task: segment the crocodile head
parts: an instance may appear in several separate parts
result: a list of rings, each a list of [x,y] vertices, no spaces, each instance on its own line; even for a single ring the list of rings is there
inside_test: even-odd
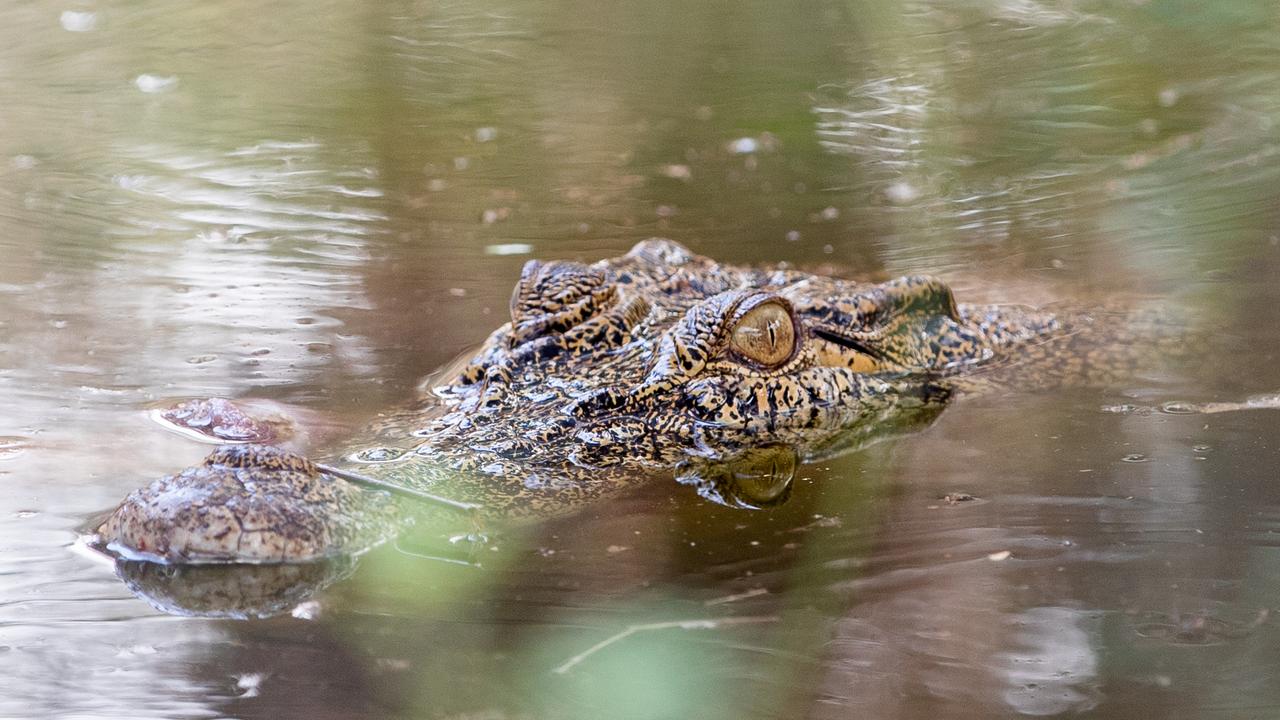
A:
[[[937,279],[917,275],[875,285],[809,274],[786,267],[752,268],[719,264],[668,240],[649,240],[624,256],[591,264],[531,261],[525,267],[511,299],[511,321],[495,331],[465,365],[436,382],[424,402],[386,415],[334,461],[388,484],[470,502],[494,516],[544,515],[570,509],[660,471],[698,486],[703,495],[732,506],[757,507],[783,501],[795,462],[855,446],[932,416],[946,396],[947,378],[1057,328],[1054,318],[1036,312],[957,306],[950,289]],[[235,453],[218,452],[202,465],[133,493],[98,531],[105,541],[152,556],[189,562],[299,560],[346,552],[354,546],[334,538],[368,538],[356,529],[388,513],[354,509],[366,494],[334,491],[324,483],[344,483],[302,459],[252,445]]]
[[[616,465],[671,467],[690,458],[716,458],[779,443],[807,451],[872,421],[879,425],[938,399],[940,380],[993,357],[1003,347],[1053,330],[1054,319],[1041,314],[958,307],[948,286],[931,276],[910,276],[877,285],[817,276],[783,267],[759,269],[721,265],[666,239],[642,242],[624,257],[591,264],[530,261],[512,295],[510,323],[496,331],[466,368],[434,389],[444,405],[442,416],[412,434],[430,439],[430,451],[456,455],[458,446],[477,463],[552,463],[574,478],[591,469]]]

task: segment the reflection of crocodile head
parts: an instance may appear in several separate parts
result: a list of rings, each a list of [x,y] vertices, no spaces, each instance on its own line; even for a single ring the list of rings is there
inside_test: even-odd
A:
[[[280,563],[265,565],[165,565],[148,562],[121,560],[116,567],[117,573],[131,591],[146,599],[156,608],[167,613],[200,617],[228,617],[233,618],[268,617],[288,611],[309,598],[315,591],[349,575],[356,565],[350,558],[338,557],[309,563]]]
[[[718,264],[667,240],[643,241],[624,257],[589,264],[531,261],[525,267],[511,301],[511,322],[494,332],[467,365],[446,377],[415,407],[387,415],[339,462],[379,480],[478,504],[487,515],[508,516],[549,514],[617,490],[636,477],[672,470],[711,499],[742,507],[762,507],[786,500],[794,462],[847,449],[928,421],[946,398],[947,379],[1017,348],[1020,355],[1033,352],[1033,341],[1059,332],[1059,321],[1043,312],[957,305],[948,286],[930,277],[908,277],[877,285],[806,274],[784,267],[756,269]],[[296,561],[355,550],[369,543],[365,525],[387,522],[389,502],[378,494],[358,491],[301,458],[259,445],[220,450],[201,465],[133,493],[99,531],[103,538],[128,551],[177,562]]]

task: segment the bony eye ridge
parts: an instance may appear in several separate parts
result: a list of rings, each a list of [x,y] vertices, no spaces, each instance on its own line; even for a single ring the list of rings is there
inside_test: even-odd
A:
[[[789,361],[795,356],[798,346],[796,320],[790,305],[783,299],[773,296],[766,296],[738,309],[739,314],[730,336],[730,348],[734,353],[751,363],[770,368],[777,367]]]

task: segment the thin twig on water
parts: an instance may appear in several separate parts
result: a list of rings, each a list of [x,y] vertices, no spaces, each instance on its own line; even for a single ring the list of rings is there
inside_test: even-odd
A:
[[[475,504],[462,502],[425,492],[399,486],[356,473],[326,465],[317,463],[316,465],[321,471],[349,481],[354,483],[379,489],[403,496],[451,508],[457,510],[470,513],[477,511],[481,506]]]
[[[553,669],[554,674],[564,674],[587,658],[611,645],[639,632],[669,629],[700,630],[716,629],[725,626],[745,624],[755,624],[775,622],[779,620],[779,616],[749,616],[717,619],[693,619],[633,625],[614,635],[596,644]]]

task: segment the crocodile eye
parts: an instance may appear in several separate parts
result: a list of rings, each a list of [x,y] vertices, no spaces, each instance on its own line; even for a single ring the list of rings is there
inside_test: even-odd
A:
[[[766,301],[749,310],[741,317],[732,333],[731,346],[737,353],[752,361],[767,367],[773,367],[784,363],[793,356],[796,346],[796,330],[792,315],[788,308],[776,301]]]

